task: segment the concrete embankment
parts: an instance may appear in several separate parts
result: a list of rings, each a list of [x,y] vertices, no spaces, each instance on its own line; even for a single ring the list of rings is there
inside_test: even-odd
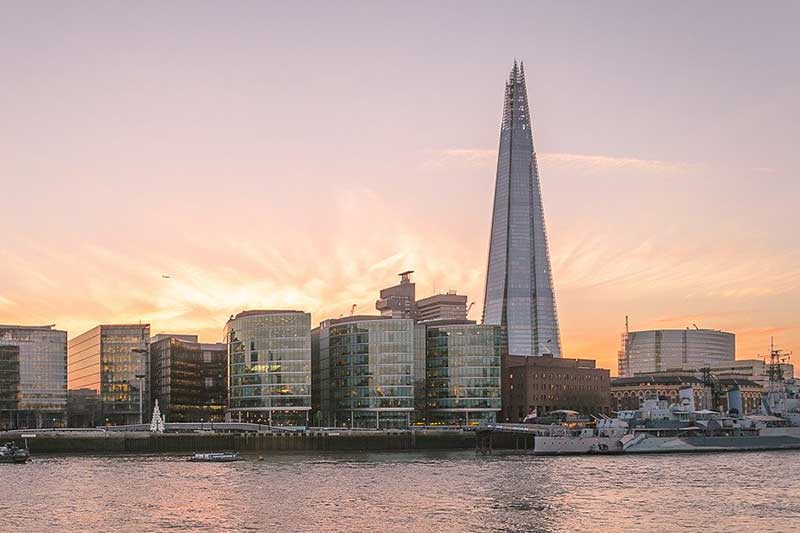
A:
[[[446,450],[475,449],[475,433],[471,431],[452,431],[411,430],[403,431],[333,431],[298,433],[177,433],[153,434],[146,432],[116,432],[58,433],[29,431],[37,437],[26,439],[31,453],[97,454],[161,453],[228,450],[257,453],[274,451],[278,452],[379,451]],[[24,447],[24,440],[18,435],[0,435],[0,442],[11,440]]]

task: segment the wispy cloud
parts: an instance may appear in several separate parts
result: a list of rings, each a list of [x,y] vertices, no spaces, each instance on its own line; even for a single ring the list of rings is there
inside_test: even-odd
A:
[[[700,165],[689,163],[627,157],[570,153],[551,153],[545,152],[536,154],[540,164],[559,166],[566,166],[587,169],[609,170],[620,169],[662,171],[672,171],[696,167]],[[433,166],[446,166],[453,163],[459,163],[480,166],[491,165],[495,164],[497,156],[497,149],[445,149],[438,151],[429,163]]]

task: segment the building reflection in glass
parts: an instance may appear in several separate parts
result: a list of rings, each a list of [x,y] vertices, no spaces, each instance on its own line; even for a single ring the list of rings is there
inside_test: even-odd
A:
[[[415,359],[424,359],[424,351],[416,348],[424,345],[415,342],[415,330],[424,331],[424,326],[416,326],[413,320],[366,316],[356,316],[323,321],[314,334],[319,337],[320,411],[322,424],[340,427],[365,428],[404,428],[409,426],[414,408],[414,379]]]
[[[123,425],[139,423],[140,387],[145,421],[148,415],[149,397],[149,324],[137,324],[135,325],[100,325],[69,341],[68,374],[68,386],[70,390],[95,390],[99,397],[100,406],[92,425]]]
[[[180,422],[223,421],[227,398],[227,345],[223,343],[200,343],[195,335],[164,335],[156,335],[151,341],[150,347],[151,363],[151,401],[158,400],[161,413],[171,422]]]
[[[15,429],[63,427],[66,422],[67,389],[66,384],[67,344],[67,333],[56,329],[52,326],[0,326],[0,429]]]
[[[480,325],[463,321],[455,322],[441,321],[427,324],[426,341],[426,399],[425,412],[428,424],[459,425],[476,425],[482,422],[493,422],[501,408],[501,331],[499,326]]]
[[[303,426],[308,424],[311,405],[311,355],[310,314],[299,311],[251,310],[242,312],[229,320],[225,328],[228,349],[229,395],[226,419],[273,425]]]

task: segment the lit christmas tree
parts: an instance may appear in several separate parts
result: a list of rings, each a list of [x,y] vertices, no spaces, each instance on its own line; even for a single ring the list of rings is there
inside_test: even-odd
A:
[[[150,432],[159,433],[164,433],[164,422],[159,409],[158,400],[156,399],[154,404],[153,415],[151,422],[150,428]]]

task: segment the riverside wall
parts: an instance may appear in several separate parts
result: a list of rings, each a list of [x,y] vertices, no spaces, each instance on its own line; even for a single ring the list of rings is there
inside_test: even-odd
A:
[[[176,433],[154,434],[147,432],[97,432],[72,434],[29,431],[37,437],[26,439],[32,454],[105,454],[170,453],[212,451],[238,451],[243,453],[282,452],[344,452],[442,450],[457,450],[476,449],[476,434],[471,431],[452,431],[410,430],[406,431],[333,431],[298,433]],[[18,435],[0,435],[0,442],[15,441],[18,446],[24,446],[24,440]]]

